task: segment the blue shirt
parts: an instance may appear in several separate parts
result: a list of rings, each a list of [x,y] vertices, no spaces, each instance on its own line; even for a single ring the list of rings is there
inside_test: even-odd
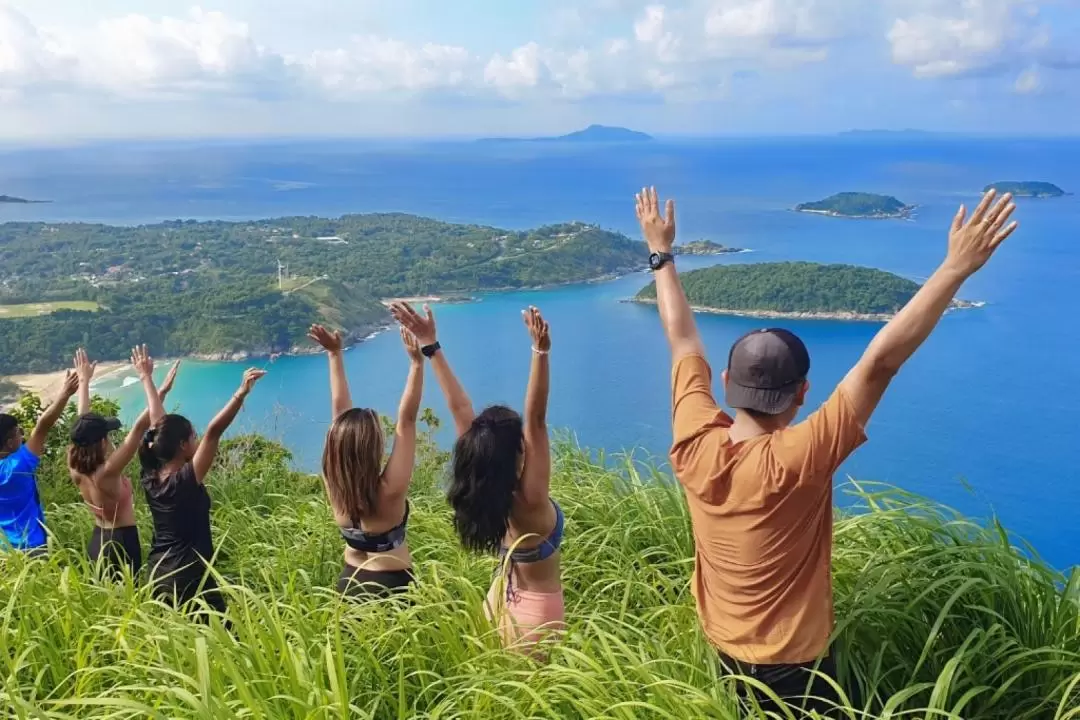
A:
[[[0,526],[7,540],[0,539],[0,550],[6,545],[12,548],[23,550],[46,545],[47,540],[44,528],[44,515],[38,492],[35,472],[41,460],[23,444],[16,452],[0,460]]]

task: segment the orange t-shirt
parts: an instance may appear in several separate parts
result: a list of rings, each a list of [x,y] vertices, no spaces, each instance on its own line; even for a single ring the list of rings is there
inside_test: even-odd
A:
[[[693,592],[702,626],[709,640],[728,656],[752,664],[809,663],[824,654],[833,628],[833,605],[831,581],[832,515],[832,475],[838,467],[866,438],[847,397],[840,389],[804,421],[785,429],[733,444],[727,434],[733,420],[717,406],[711,390],[711,369],[703,356],[691,355],[680,358],[673,371],[673,420],[674,442],[670,455],[674,471],[688,498],[696,548]]]

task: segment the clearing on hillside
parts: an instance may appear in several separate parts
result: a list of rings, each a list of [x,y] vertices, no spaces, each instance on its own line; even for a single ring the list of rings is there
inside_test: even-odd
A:
[[[0,318],[8,318],[29,317],[45,315],[61,310],[69,310],[97,312],[100,308],[97,302],[90,301],[57,301],[53,302],[29,303],[22,304],[0,305]]]

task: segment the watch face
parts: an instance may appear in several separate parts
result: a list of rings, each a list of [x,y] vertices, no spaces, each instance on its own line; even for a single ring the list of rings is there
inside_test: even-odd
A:
[[[652,253],[649,257],[649,264],[650,268],[655,270],[659,268],[661,264],[661,259],[659,253]]]

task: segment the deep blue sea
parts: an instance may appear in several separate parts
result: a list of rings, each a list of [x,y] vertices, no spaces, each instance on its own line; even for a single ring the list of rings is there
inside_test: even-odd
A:
[[[52,205],[0,206],[0,219],[93,220],[118,224],[181,218],[249,218],[394,210],[513,228],[577,219],[635,234],[632,193],[647,183],[678,199],[681,240],[705,238],[754,250],[719,262],[752,262],[795,259],[862,264],[923,280],[943,257],[949,220],[960,202],[973,203],[984,185],[996,180],[1044,180],[1080,192],[1080,140],[841,137],[664,142],[638,147],[331,142],[102,144],[57,149],[0,151],[0,193],[53,200]],[[987,302],[984,308],[950,314],[900,375],[868,428],[869,441],[838,475],[893,483],[980,517],[995,515],[1060,568],[1080,562],[1080,472],[1074,459],[1080,436],[1074,418],[1080,387],[1080,197],[1020,201],[1016,216],[1022,226],[986,268],[963,288],[962,298]],[[530,352],[519,310],[537,304],[550,320],[554,342],[551,423],[572,430],[581,444],[611,453],[630,448],[662,458],[669,442],[669,357],[656,312],[622,302],[648,281],[643,274],[607,283],[485,296],[480,303],[437,307],[441,343],[476,403],[522,403]],[[301,467],[316,468],[330,412],[326,360],[319,356],[278,359],[236,425],[280,438],[293,450]],[[869,323],[804,321],[785,324],[803,337],[812,352],[811,406],[821,401],[857,359],[879,326]],[[407,369],[397,335],[386,333],[346,354],[355,402],[393,413]],[[847,190],[882,192],[921,206],[914,222],[840,220],[792,213],[793,204]],[[173,401],[199,424],[205,423],[234,390],[244,366],[191,362],[182,373]],[[732,340],[761,321],[701,315],[697,321],[718,371]],[[424,402],[448,417],[433,378],[429,377]],[[137,392],[111,387],[131,414],[141,408]]]

